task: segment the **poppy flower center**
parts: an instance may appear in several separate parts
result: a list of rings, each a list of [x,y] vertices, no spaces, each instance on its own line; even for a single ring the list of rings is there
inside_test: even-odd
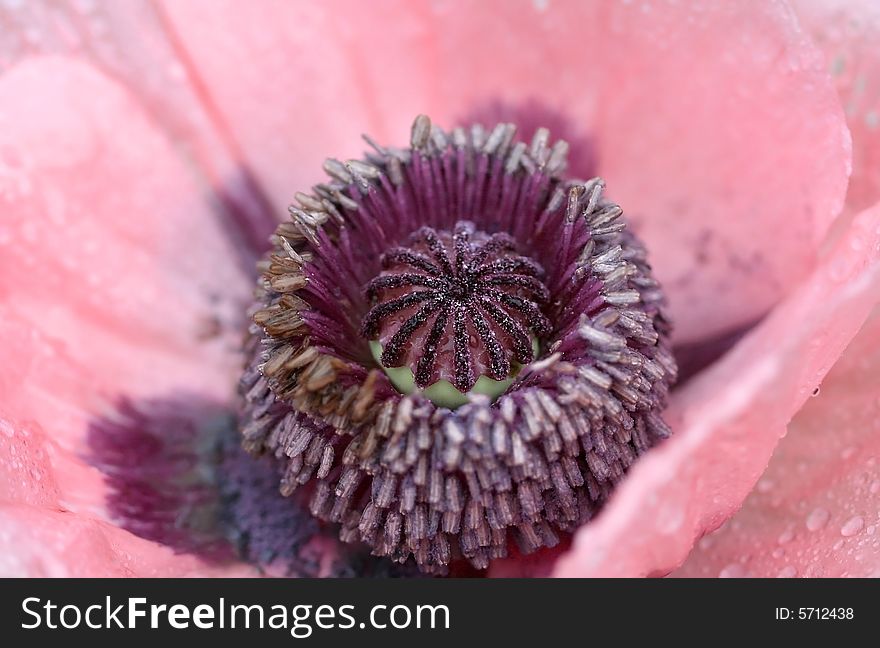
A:
[[[249,359],[240,381],[242,442],[249,452],[277,457],[283,466],[279,489],[287,496],[304,486],[312,516],[338,524],[340,539],[365,542],[375,554],[441,573],[460,558],[481,570],[516,542],[523,553],[557,544],[560,535],[591,519],[636,459],[670,433],[661,416],[675,372],[662,290],[652,276],[644,247],[627,228],[621,207],[604,197],[604,181],[565,177],[567,143],[550,141],[547,129],[538,129],[529,143],[518,140],[514,124],[461,127],[446,133],[421,115],[414,121],[408,148],[385,147],[366,138],[372,150],[359,160],[326,160],[328,180],[297,196],[289,218],[277,227],[272,249],[261,262],[246,350]]]
[[[544,269],[532,259],[518,254],[514,239],[505,233],[486,234],[469,221],[459,221],[451,231],[423,227],[412,236],[408,247],[395,247],[382,256],[382,272],[366,286],[367,297],[374,305],[364,317],[361,330],[364,337],[379,341],[379,362],[387,369],[406,367],[413,377],[415,386],[423,389],[437,385],[426,395],[437,404],[447,404],[451,397],[439,387],[441,380],[450,383],[461,394],[477,388],[477,392],[495,395],[493,388],[505,388],[511,375],[534,358],[532,336],[546,334],[551,326],[540,308],[549,299],[549,292],[541,280]],[[400,391],[411,392],[410,384],[398,374],[389,373]],[[461,400],[453,398],[452,406]]]

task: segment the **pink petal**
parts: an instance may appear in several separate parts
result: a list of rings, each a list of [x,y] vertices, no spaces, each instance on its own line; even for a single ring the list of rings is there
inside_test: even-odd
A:
[[[843,203],[850,143],[836,93],[819,54],[801,31],[792,13],[781,3],[763,3],[758,7],[716,2],[700,9],[696,3],[536,3],[482,2],[439,4],[388,2],[281,3],[271,6],[213,2],[163,2],[164,10],[245,156],[265,182],[279,209],[306,183],[318,179],[324,156],[355,156],[363,149],[356,137],[366,130],[383,142],[404,143],[411,117],[423,110],[445,124],[497,98],[512,102],[537,98],[571,118],[598,142],[599,172],[609,180],[609,190],[639,223],[659,274],[669,290],[680,340],[711,335],[755,320],[811,270],[822,238]]]
[[[261,252],[282,211],[275,213],[269,210],[258,186],[243,164],[233,139],[201,88],[198,77],[167,25],[164,15],[151,0],[128,0],[124,2],[76,2],[60,3],[36,0],[0,4],[0,30],[5,35],[0,41],[0,70],[24,58],[39,55],[69,55],[88,61],[105,74],[121,81],[155,119],[155,124],[170,135],[182,153],[193,158],[212,186],[216,206],[240,228],[244,244]]]
[[[880,49],[877,45],[880,40],[880,4],[873,0],[794,0],[793,5],[801,21],[825,56],[827,68],[831,73],[842,102],[853,139],[853,171],[847,196],[847,210],[854,212],[867,208],[880,199]]]
[[[277,3],[267,7],[227,0],[188,2],[160,2],[168,20],[253,169],[264,182],[277,207],[282,210],[296,192],[325,177],[320,167],[326,157],[359,158],[365,147],[360,135],[366,132],[383,144],[405,144],[413,118],[422,111],[447,124],[482,100],[499,96],[519,98],[546,88],[546,67],[561,66],[568,61],[568,52],[557,40],[561,28],[568,42],[593,24],[592,9],[571,5],[565,10],[581,27],[563,23],[558,16],[540,18],[529,6],[522,11],[506,3],[490,2],[454,3],[444,6],[398,0],[365,3],[349,0],[314,3]],[[578,116],[591,112],[592,94],[574,93],[567,101]],[[579,70],[577,78],[595,78],[595,69]],[[573,82],[574,69],[565,74]],[[529,32],[529,42],[520,37]],[[533,42],[537,50],[524,46]]]
[[[683,566],[673,574],[679,576],[708,576],[723,575],[833,577],[880,577],[880,382],[880,310],[876,310],[821,385],[821,392],[795,417],[760,481],[739,512],[716,532],[702,539]]]
[[[234,252],[186,166],[133,97],[117,84],[82,63],[56,58],[38,58],[22,62],[0,77],[0,165],[5,170],[0,182],[0,305],[0,416],[5,434],[0,436],[0,499],[42,520],[78,519],[83,528],[95,529],[85,520],[103,517],[104,486],[100,474],[84,462],[86,429],[93,418],[110,413],[112,404],[121,394],[134,398],[192,392],[219,399],[231,395],[237,366],[235,349],[241,301],[248,296],[250,282],[237,269]],[[63,511],[54,517],[44,511]]]
[[[800,31],[797,22],[781,3],[710,3],[704,12],[687,1],[675,10],[662,3],[637,3],[612,13],[606,67],[608,78],[601,102],[597,131],[601,171],[616,198],[639,223],[661,281],[669,292],[679,342],[709,335],[750,322],[767,310],[814,267],[817,248],[842,205],[848,169],[849,141],[838,102],[820,56]]]
[[[799,410],[880,299],[880,205],[859,215],[846,233],[814,273],[728,355],[675,394],[672,416],[675,435],[636,466],[598,519],[575,534],[572,550],[557,562],[554,573],[563,576],[629,576],[666,574],[682,562],[696,537],[718,526],[739,507],[756,482],[794,413]]]
[[[253,569],[241,564],[223,568],[208,566],[194,556],[174,555],[171,549],[136,537],[107,523],[67,512],[28,506],[0,503],[0,526],[3,530],[3,550],[0,554],[0,574],[9,577],[191,577],[221,576],[232,577],[257,575]]]

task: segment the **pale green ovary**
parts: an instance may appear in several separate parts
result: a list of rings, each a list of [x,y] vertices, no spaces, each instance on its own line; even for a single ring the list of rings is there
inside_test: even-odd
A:
[[[476,394],[488,396],[492,401],[505,392],[513,382],[522,366],[514,364],[510,377],[502,380],[496,380],[484,375],[478,378],[472,390],[467,393],[462,393],[447,380],[440,380],[422,390],[416,388],[413,371],[408,367],[400,367],[394,368],[382,367],[397,390],[404,394],[411,394],[418,391],[438,406],[450,409],[455,409],[469,402],[469,394]],[[380,360],[383,348],[378,341],[371,341],[370,346],[372,354],[377,363],[382,366]],[[538,351],[538,341],[533,339],[533,346],[536,356]]]

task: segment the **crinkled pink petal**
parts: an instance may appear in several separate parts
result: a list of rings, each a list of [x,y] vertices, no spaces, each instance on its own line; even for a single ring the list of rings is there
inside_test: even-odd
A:
[[[776,2],[758,4],[671,2],[607,3],[559,2],[524,4],[496,1],[436,3],[350,1],[265,5],[213,2],[163,2],[164,10],[245,156],[265,181],[279,209],[307,182],[318,178],[324,156],[355,157],[363,148],[357,136],[365,130],[383,142],[404,142],[412,115],[425,111],[444,124],[496,99],[513,102],[536,98],[569,118],[598,143],[599,172],[609,180],[609,190],[636,221],[650,248],[653,262],[670,295],[680,341],[713,334],[748,323],[762,315],[813,267],[820,242],[844,200],[850,143],[838,99],[822,60],[786,5]]]
[[[697,536],[716,528],[738,508],[759,478],[788,423],[818,385],[880,298],[880,205],[859,215],[814,273],[782,303],[730,353],[675,394],[671,416],[675,435],[637,464],[597,520],[576,533],[571,550],[556,563],[555,574],[562,576],[624,576],[663,575],[681,564]]]
[[[741,510],[716,532],[703,538],[675,576],[840,577],[880,577],[880,310],[876,310],[823,382],[817,397],[809,401],[791,423],[786,438],[780,443],[767,469]]]
[[[749,323],[764,313],[814,268],[818,246],[843,203],[848,171],[849,139],[840,106],[822,59],[785,5],[779,2],[743,3],[695,3],[641,2],[609,9],[608,36],[602,51],[614,52],[602,60],[607,72],[597,125],[600,165],[610,190],[635,220],[651,251],[651,260],[670,297],[677,339],[684,342]]]
[[[0,4],[0,71],[17,61],[37,55],[60,55],[73,56],[89,62],[101,71],[123,83],[155,120],[155,125],[170,135],[181,154],[193,160],[209,182],[216,209],[223,211],[223,216],[242,228],[243,244],[261,249],[283,211],[268,209],[259,186],[242,161],[234,140],[201,86],[189,59],[167,26],[164,14],[152,0],[127,0],[123,2],[54,2],[35,0]]]
[[[880,46],[880,4],[874,0],[794,0],[793,5],[802,23],[825,55],[826,63],[839,93],[853,138],[853,170],[847,197],[847,210],[855,212],[865,209],[880,199]]]
[[[231,395],[237,366],[236,345],[241,302],[249,293],[249,281],[238,271],[233,250],[187,168],[138,103],[122,87],[83,63],[57,58],[35,58],[19,63],[0,77],[0,210],[5,215],[0,226],[0,397],[0,500],[26,510],[63,511],[58,519],[103,518],[104,485],[99,473],[85,463],[85,434],[92,419],[112,413],[112,403],[122,395],[132,398],[162,397],[183,391],[220,399]],[[16,552],[15,542],[3,551]]]
[[[440,3],[412,2],[408,0],[297,2],[262,5],[227,0],[160,3],[170,26],[197,69],[207,92],[280,210],[285,208],[294,193],[325,177],[320,167],[326,157],[360,157],[365,147],[360,135],[367,132],[382,144],[406,143],[413,118],[423,111],[446,125],[488,99],[520,99],[545,96],[582,122],[588,121],[596,102],[598,67],[574,64],[572,53],[591,40],[597,26],[594,8],[587,3],[552,3],[551,11],[538,11],[533,5],[483,1]],[[548,81],[556,86],[548,95]]]

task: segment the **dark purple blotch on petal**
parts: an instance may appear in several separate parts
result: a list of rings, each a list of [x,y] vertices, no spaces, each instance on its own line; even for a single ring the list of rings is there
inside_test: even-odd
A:
[[[195,554],[217,565],[242,560],[278,573],[294,576],[405,576],[417,573],[413,565],[401,565],[369,555],[365,547],[338,543],[338,529],[311,516],[304,494],[289,498],[278,493],[282,464],[273,458],[254,459],[243,450],[231,409],[196,395],[179,395],[172,398],[137,401],[121,398],[105,417],[91,421],[88,434],[89,461],[103,473],[109,490],[107,505],[112,520],[136,535],[171,547],[179,552]],[[316,541],[337,546],[338,551],[329,566],[315,550]]]
[[[214,442],[234,424],[227,411],[218,405],[197,397],[175,399],[156,399],[145,402],[120,399],[106,416],[90,423],[87,438],[89,453],[87,460],[102,472],[109,489],[107,504],[111,517],[123,528],[141,537],[170,546],[179,551],[194,553],[216,562],[232,560],[236,556],[219,523],[222,512],[214,478],[216,468]]]

